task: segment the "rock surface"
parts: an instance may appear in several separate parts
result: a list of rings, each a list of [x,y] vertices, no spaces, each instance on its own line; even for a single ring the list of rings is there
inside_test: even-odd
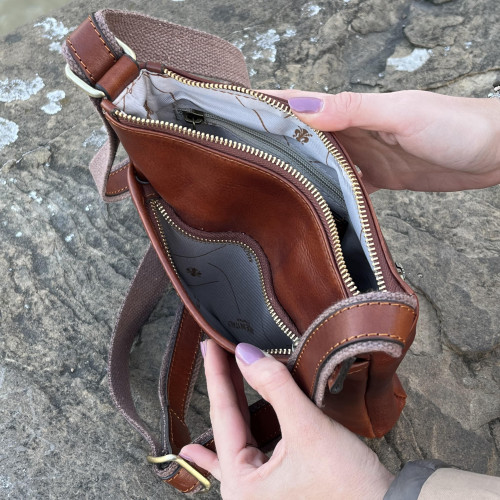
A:
[[[182,498],[180,494],[157,481],[147,469],[144,444],[115,411],[109,399],[106,381],[107,346],[114,319],[129,281],[148,243],[131,202],[104,205],[98,197],[87,169],[89,160],[105,139],[100,120],[84,96],[65,79],[58,48],[68,31],[79,24],[87,13],[114,4],[108,0],[84,2],[77,0],[62,10],[8,35],[0,44],[0,268],[0,411],[1,439],[0,495],[4,498]],[[371,443],[387,466],[396,471],[403,461],[432,456],[481,473],[500,474],[500,307],[500,188],[458,193],[379,192],[372,197],[394,258],[404,266],[408,280],[420,296],[422,313],[417,338],[399,372],[410,396],[402,417],[389,436]],[[415,1],[345,0],[306,2],[295,0],[218,2],[129,0],[120,3],[122,8],[141,11],[223,36],[243,50],[256,88],[292,87],[316,90],[380,92],[411,88],[429,89],[457,95],[483,96],[498,76],[500,4],[492,0]],[[156,369],[175,306],[174,293],[169,293],[155,313],[132,357],[132,369],[138,404],[155,429]],[[196,389],[191,420],[195,434],[207,425],[208,404],[202,380]],[[206,498],[219,498],[217,486]]]

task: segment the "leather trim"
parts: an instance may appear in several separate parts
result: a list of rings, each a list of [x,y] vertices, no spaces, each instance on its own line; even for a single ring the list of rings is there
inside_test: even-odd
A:
[[[66,42],[75,61],[81,67],[89,82],[95,85],[111,66],[117,62],[117,58],[113,51],[108,45],[91,16],[88,16],[86,20],[70,35],[67,38]]]
[[[109,175],[106,186],[106,196],[116,196],[124,193],[128,191],[127,174],[130,164],[129,163],[116,170],[112,171]]]

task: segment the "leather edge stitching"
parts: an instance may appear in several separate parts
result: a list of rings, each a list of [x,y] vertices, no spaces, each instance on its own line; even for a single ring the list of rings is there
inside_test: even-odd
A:
[[[415,311],[408,306],[401,304],[389,302],[368,302],[370,303],[365,303],[349,306],[338,311],[324,320],[310,335],[303,347],[301,352],[292,371],[292,375],[295,374],[300,365],[301,359],[307,349],[309,344],[318,331],[328,322],[335,317],[341,313],[348,310],[368,306],[379,305],[395,306],[400,308],[405,309],[412,313],[413,316],[415,316]],[[398,337],[402,342],[405,347],[405,341],[400,337]]]

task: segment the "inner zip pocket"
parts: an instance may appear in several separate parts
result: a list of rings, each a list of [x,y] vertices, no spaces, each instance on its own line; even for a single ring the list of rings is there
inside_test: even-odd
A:
[[[196,109],[176,108],[178,120],[183,120],[194,129],[209,133],[214,133],[213,127],[218,127],[216,135],[235,141],[240,142],[264,151],[278,158],[291,165],[312,182],[316,186],[331,209],[334,216],[339,223],[346,223],[348,214],[344,198],[341,190],[332,176],[334,171],[329,166],[323,171],[321,162],[313,164],[310,160],[293,149],[288,143],[283,142],[288,140],[283,136],[278,138],[269,133],[263,133],[238,123],[208,112]]]
[[[250,343],[272,354],[290,354],[299,339],[297,329],[276,298],[273,289],[269,266],[265,254],[256,242],[246,235],[234,233],[209,233],[189,227],[177,217],[173,210],[165,202],[155,199],[148,203],[165,252],[178,278],[195,306],[212,327],[235,344],[242,342]]]

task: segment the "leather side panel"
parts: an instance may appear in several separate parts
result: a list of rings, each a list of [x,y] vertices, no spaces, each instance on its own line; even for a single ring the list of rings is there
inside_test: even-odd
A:
[[[352,366],[344,382],[342,391],[335,395],[327,393],[325,397],[325,405],[322,409],[323,412],[336,421],[340,423],[356,434],[368,437],[375,437],[365,403],[365,395],[367,387],[369,371],[369,361],[363,361]]]
[[[339,310],[327,317],[311,332],[301,346],[292,371],[293,376],[299,385],[309,397],[314,398],[317,391],[323,391],[324,387],[317,387],[319,371],[324,363],[341,349],[354,344],[374,340],[399,344],[406,351],[413,340],[417,316],[416,310],[402,303],[381,301],[355,304]],[[356,433],[368,437],[380,437],[390,430],[398,419],[405,402],[405,395],[395,373],[403,356],[396,358],[382,352],[372,352],[360,356],[366,361],[355,363],[346,377],[342,391],[337,394],[330,394],[327,390],[324,400],[324,412]]]

